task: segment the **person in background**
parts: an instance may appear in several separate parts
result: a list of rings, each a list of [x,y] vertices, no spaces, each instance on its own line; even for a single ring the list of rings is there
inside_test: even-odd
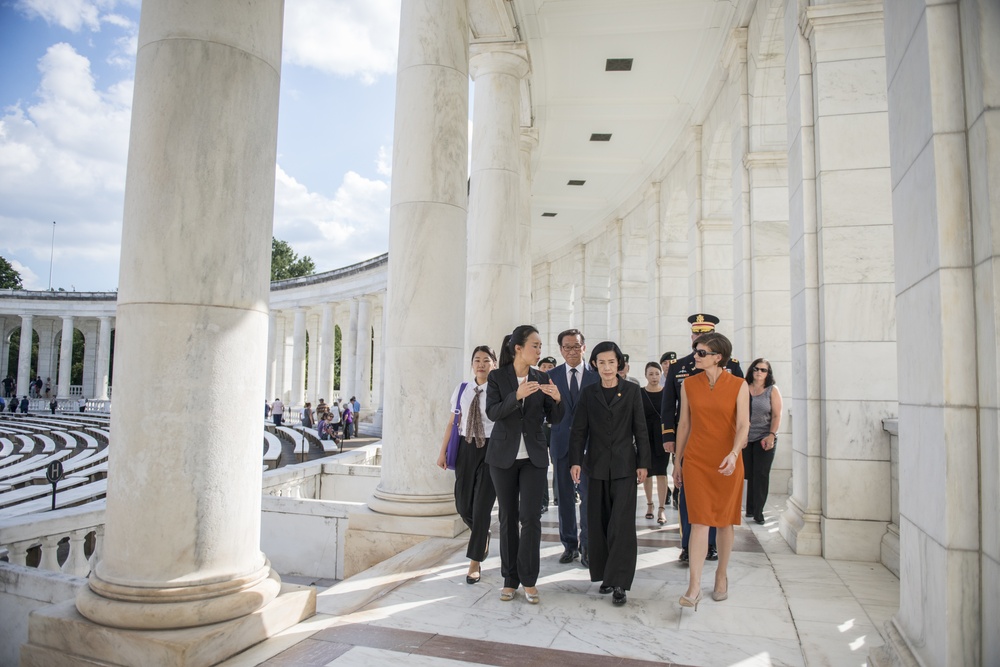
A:
[[[500,596],[501,601],[512,601],[518,587],[523,585],[526,601],[536,605],[540,600],[536,586],[540,564],[541,522],[542,499],[545,491],[549,458],[543,432],[543,422],[558,423],[564,414],[560,392],[549,376],[533,368],[540,360],[542,343],[537,329],[530,325],[519,325],[503,341],[498,368],[490,372],[487,383],[486,414],[494,425],[486,458],[499,504],[501,571],[504,581]]]
[[[734,539],[734,526],[741,523],[740,511],[743,482],[742,450],[746,444],[749,427],[749,392],[747,383],[726,370],[732,348],[728,339],[717,331],[698,337],[693,346],[699,373],[688,378],[681,387],[681,408],[677,431],[676,450],[679,463],[673,473],[675,485],[680,486],[689,503],[690,532],[689,547],[690,571],[687,591],[679,599],[680,606],[696,608],[701,598],[701,576],[708,549],[709,526],[717,528],[718,560],[712,597],[717,602],[728,598],[727,570]]]
[[[660,383],[662,374],[660,364],[652,360],[646,364],[645,373],[647,384],[642,390],[642,402],[647,432],[651,450],[650,455],[649,473],[643,484],[645,495],[647,500],[646,519],[653,520],[653,482],[655,478],[658,503],[656,521],[660,526],[666,523],[665,511],[668,489],[666,470],[671,455],[663,449],[662,440],[661,393],[663,389]]]
[[[342,421],[344,428],[344,440],[350,440],[354,432],[353,426],[354,422],[354,418],[351,401],[345,401],[342,407]]]
[[[340,431],[342,420],[342,415],[339,403],[339,399],[335,399],[334,403],[330,407],[328,418],[328,430],[334,440],[339,442],[340,438]]]
[[[301,424],[303,428],[312,428],[314,424],[314,417],[311,402],[306,402],[301,412]]]
[[[49,404],[50,411],[52,415],[56,414],[58,407],[58,400],[54,397],[52,397]],[[2,405],[0,405],[0,410],[2,410]]]
[[[329,413],[316,411],[319,416],[319,420],[316,425],[316,429],[318,433],[320,440],[329,440],[328,424]]]
[[[762,526],[765,522],[763,511],[767,499],[769,487],[769,476],[774,457],[778,431],[780,427],[782,408],[782,398],[774,379],[771,363],[767,359],[758,358],[749,366],[747,380],[750,397],[750,424],[747,445],[743,452],[744,474],[747,482],[746,517],[752,517],[756,523]]]
[[[79,412],[84,413],[87,407],[87,399],[84,397],[82,395],[78,402]],[[26,413],[26,404],[23,410]]]
[[[547,373],[553,369],[557,364],[554,357],[548,356],[543,358],[539,361],[538,368],[541,372]],[[552,426],[547,420],[544,424],[544,428],[547,446],[551,449],[551,432]],[[552,484],[552,499],[554,504],[558,505],[558,497],[556,481],[553,475]],[[543,512],[547,511],[550,502],[548,486],[546,486],[546,492],[543,498]],[[550,454],[550,463],[554,464],[555,462],[551,460]]]
[[[273,421],[275,427],[279,427],[282,425],[284,406],[280,399],[281,398],[276,398],[271,406],[271,414]]]
[[[624,353],[624,359],[625,361],[624,366],[619,373],[619,375],[622,379],[635,383],[633,384],[641,385],[640,381],[636,378],[629,375],[630,370],[629,359],[629,355]]]
[[[660,383],[661,388],[666,386],[671,366],[677,362],[677,354],[673,351],[669,351],[660,356],[660,364],[662,371]],[[674,487],[670,494],[672,507],[678,510],[679,502],[679,489]],[[666,455],[676,463],[675,455],[668,451]],[[665,428],[661,426],[661,430],[665,433]],[[663,407],[661,401],[661,418]]]
[[[487,345],[479,345],[473,351],[471,366],[474,376],[473,381],[459,384],[452,393],[449,405],[453,411],[456,403],[459,407],[459,433],[461,437],[455,468],[455,485],[454,490],[456,510],[470,530],[466,556],[470,561],[466,580],[468,584],[479,583],[481,576],[481,563],[488,557],[493,506],[496,500],[496,494],[486,460],[493,424],[486,413],[486,392],[489,373],[496,368],[497,354]],[[455,414],[450,412],[446,430],[436,464],[443,470],[447,470],[446,454]]]

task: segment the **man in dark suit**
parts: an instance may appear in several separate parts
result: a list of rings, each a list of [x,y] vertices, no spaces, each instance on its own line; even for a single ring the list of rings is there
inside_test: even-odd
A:
[[[695,367],[695,358],[693,352],[671,363],[662,394],[661,415],[663,422],[663,443],[669,447],[668,451],[673,452],[676,439],[676,427],[679,420],[681,385],[688,377],[703,372]],[[692,345],[704,334],[714,331],[720,320],[713,315],[701,313],[689,316],[688,321],[691,325],[691,337]],[[688,560],[688,542],[690,531],[685,494],[682,486],[680,491],[679,504],[682,538],[682,550],[678,560],[685,564]],[[706,560],[713,561],[718,560],[716,544],[716,530],[713,526],[709,532],[709,546]],[[738,377],[744,377],[738,360],[732,356],[726,367],[729,372]]]
[[[585,568],[589,563],[587,549],[588,530],[587,513],[587,475],[585,469],[579,485],[581,502],[580,510],[579,535],[577,527],[576,490],[570,474],[569,451],[570,433],[580,392],[583,387],[599,381],[597,373],[587,367],[583,360],[586,349],[584,335],[577,329],[569,329],[558,334],[560,352],[565,362],[550,371],[549,375],[563,397],[564,415],[560,421],[552,425],[550,450],[553,467],[553,477],[559,500],[558,508],[560,540],[565,548],[559,563],[568,564],[579,556]]]
[[[634,578],[637,558],[637,541],[635,527],[636,503],[636,486],[645,480],[651,460],[644,410],[639,386],[617,376],[625,367],[624,356],[614,342],[606,341],[595,346],[592,361],[596,361],[600,382],[582,389],[571,430],[570,447],[571,476],[575,479],[580,478],[582,464],[586,463],[590,479],[588,486],[590,522],[589,541],[591,581],[602,581],[601,593],[613,592],[612,600],[615,605],[623,605]]]

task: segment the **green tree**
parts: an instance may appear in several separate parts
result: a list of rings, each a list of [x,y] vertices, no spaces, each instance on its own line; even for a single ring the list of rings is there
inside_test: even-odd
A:
[[[18,271],[11,265],[9,261],[0,256],[0,289],[23,289],[21,277]]]
[[[282,280],[315,274],[315,266],[313,260],[308,256],[299,257],[287,242],[272,237],[271,281]]]

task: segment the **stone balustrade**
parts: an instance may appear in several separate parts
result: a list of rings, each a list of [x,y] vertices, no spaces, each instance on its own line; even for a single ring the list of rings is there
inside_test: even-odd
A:
[[[101,501],[78,507],[54,511],[40,516],[36,514],[15,518],[0,522],[0,548],[6,550],[9,562],[16,565],[31,566],[84,578],[89,574],[95,554],[99,552],[104,531],[105,513],[105,502]],[[60,545],[66,542],[69,551],[60,565],[59,559]]]

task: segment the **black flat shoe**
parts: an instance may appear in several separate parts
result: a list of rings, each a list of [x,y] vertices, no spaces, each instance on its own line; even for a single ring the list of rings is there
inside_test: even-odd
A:
[[[605,595],[610,593],[613,591],[613,587],[604,585],[600,585],[599,592],[601,595]]]
[[[759,515],[754,517],[754,521],[759,525],[763,525],[765,522],[765,518],[761,515]]]
[[[589,557],[586,550],[580,551],[580,562],[583,567],[589,567]]]
[[[689,559],[688,550],[683,548],[677,560],[682,563],[688,563]]]
[[[569,564],[579,556],[579,552],[571,549],[566,549],[559,559],[559,563],[564,564]]]
[[[475,584],[479,582],[481,578],[481,572],[477,572],[474,577],[472,574],[466,576],[466,584]]]
[[[612,599],[613,604],[618,605],[623,605],[626,603],[627,599],[626,593],[622,587],[614,587]]]
[[[710,545],[706,557],[706,561],[718,561],[718,555],[716,547],[714,545]]]

